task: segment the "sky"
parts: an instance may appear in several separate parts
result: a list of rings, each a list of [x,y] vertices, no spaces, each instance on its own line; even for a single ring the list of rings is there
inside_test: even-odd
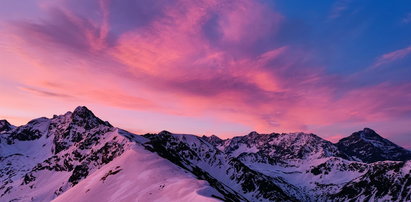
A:
[[[156,132],[167,130],[177,133],[188,133],[200,135],[215,135],[225,138],[246,134],[253,130],[261,133],[282,132],[309,132],[334,142],[366,127],[374,129],[381,135],[404,147],[411,149],[411,3],[406,0],[391,1],[379,0],[328,0],[308,1],[286,0],[174,0],[24,0],[0,0],[0,119],[6,119],[14,125],[22,125],[35,118],[72,111],[76,106],[85,105],[101,118],[121,128],[138,133]]]

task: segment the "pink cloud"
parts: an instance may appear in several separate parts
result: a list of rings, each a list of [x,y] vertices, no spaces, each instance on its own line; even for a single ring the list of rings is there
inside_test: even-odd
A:
[[[90,8],[78,8],[77,1],[65,1],[69,6],[57,9],[49,8],[51,17],[41,22],[21,22],[11,25],[10,44],[13,53],[33,65],[23,71],[32,76],[20,77],[19,72],[10,69],[10,76],[20,83],[22,92],[42,97],[50,97],[72,103],[67,97],[56,95],[66,95],[77,102],[97,103],[129,110],[154,112],[179,117],[211,117],[222,122],[232,122],[241,124],[262,132],[282,132],[307,130],[312,126],[322,126],[355,120],[364,121],[387,120],[393,117],[405,115],[409,110],[410,96],[408,92],[409,84],[385,84],[341,91],[337,96],[336,92],[341,88],[341,78],[326,73],[323,67],[313,61],[310,51],[294,46],[281,44],[276,38],[284,17],[274,10],[267,8],[258,1],[195,1],[181,0],[175,2],[150,7],[152,14],[128,14],[133,22],[123,21],[126,25],[119,25],[116,21],[125,17],[118,10],[128,11],[122,4],[114,1],[96,1],[89,6],[95,9],[98,15],[86,13]],[[383,62],[396,60],[406,56],[408,50],[390,53],[381,57]],[[261,42],[270,41],[270,46],[261,47]]]
[[[373,64],[373,68],[379,67],[379,66],[387,64],[404,58],[410,54],[411,52],[411,46],[407,47],[402,49],[396,50],[392,52],[387,53],[377,58],[376,62]]]

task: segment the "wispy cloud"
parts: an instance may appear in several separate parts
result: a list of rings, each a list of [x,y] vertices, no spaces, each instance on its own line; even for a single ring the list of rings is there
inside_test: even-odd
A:
[[[147,111],[179,117],[209,117],[227,122],[233,122],[266,132],[274,131],[306,130],[311,125],[325,125],[353,120],[371,121],[404,115],[408,110],[411,95],[407,94],[409,85],[386,84],[346,89],[342,78],[326,72],[324,67],[313,59],[312,51],[305,46],[284,44],[277,36],[286,17],[259,1],[237,0],[233,1],[205,0],[196,1],[184,0],[155,2],[151,1],[89,1],[84,5],[82,0],[65,0],[59,5],[47,7],[49,17],[40,21],[24,21],[12,22],[7,30],[12,37],[8,45],[23,59],[30,64],[32,69],[23,69],[19,72],[30,72],[31,76],[22,78],[16,73],[15,78],[26,87],[21,90],[45,97],[65,98],[69,96],[95,103],[136,111]],[[381,56],[377,61],[378,65],[403,58],[411,52],[411,47]],[[329,18],[338,18],[348,7],[349,1],[338,1]]]
[[[29,87],[25,87],[21,86],[23,87],[19,87],[20,90],[31,93],[37,95],[41,96],[54,97],[65,98],[69,98],[73,96],[68,95],[49,91],[36,88]]]
[[[332,20],[335,19],[336,19],[343,15],[344,12],[348,9],[351,2],[351,0],[337,0],[332,7],[332,8],[328,17]]]
[[[397,50],[384,54],[377,58],[375,62],[372,66],[374,68],[376,68],[382,65],[388,64],[392,62],[400,60],[406,57],[411,54],[411,46],[405,48]]]

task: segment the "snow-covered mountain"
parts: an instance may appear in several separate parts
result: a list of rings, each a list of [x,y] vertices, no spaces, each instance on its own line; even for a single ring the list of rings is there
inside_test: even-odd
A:
[[[23,126],[15,127],[4,120],[0,120],[0,201],[169,201],[342,201],[351,200],[355,201],[372,200],[411,201],[411,169],[410,152],[383,138],[370,129],[357,132],[335,144],[325,140],[313,134],[298,133],[280,134],[260,134],[253,132],[247,135],[223,140],[216,136],[200,137],[194,135],[176,134],[165,131],[155,134],[136,135],[115,127],[97,117],[85,107],[78,107],[72,112],[50,118],[41,118],[33,120]]]
[[[205,181],[200,181],[192,174],[153,153],[146,150],[141,144],[149,140],[114,127],[98,118],[85,107],[78,107],[73,111],[50,119],[44,118],[36,119],[25,125],[0,133],[0,201],[64,201],[68,198],[72,201],[89,201],[90,197],[95,201],[114,201],[133,198],[145,201],[152,199],[180,199],[188,201],[196,200],[201,201],[216,201],[221,195]],[[137,186],[144,187],[136,192]],[[129,189],[134,191],[128,193]]]
[[[0,120],[0,133],[9,131],[10,130],[16,127],[14,126],[13,126],[6,120]]]
[[[297,133],[277,134],[279,133],[265,134],[259,134],[256,132],[252,132],[245,136],[233,137],[235,138],[219,141],[221,142],[210,140],[217,148],[234,157],[241,159],[249,159],[264,156],[264,159],[255,159],[258,160],[268,160],[272,163],[277,163],[293,161],[298,161],[315,158],[323,158],[333,156],[343,157],[347,158],[347,156],[340,152],[334,144],[319,137],[313,134]]]
[[[395,144],[388,140],[383,138],[379,135],[373,130],[366,127],[364,130],[353,133],[351,136],[341,139],[337,144],[338,148],[345,153],[351,156],[364,162],[374,162],[388,160],[398,161],[411,160],[411,152]]]

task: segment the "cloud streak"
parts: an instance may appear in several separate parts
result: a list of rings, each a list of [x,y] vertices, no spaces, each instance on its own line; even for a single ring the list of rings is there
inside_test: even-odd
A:
[[[334,20],[332,19],[336,19],[343,15],[344,12],[348,9],[349,5],[351,2],[351,0],[338,0],[333,6],[331,10],[329,15],[329,19]]]
[[[397,50],[384,54],[377,58],[376,62],[373,65],[374,68],[397,61],[402,59],[410,55],[411,53],[411,46],[405,48]]]
[[[62,98],[68,98],[72,96],[61,94],[53,92],[43,90],[29,87],[20,87],[19,89],[23,91],[25,91],[36,95],[43,96],[57,97]]]

